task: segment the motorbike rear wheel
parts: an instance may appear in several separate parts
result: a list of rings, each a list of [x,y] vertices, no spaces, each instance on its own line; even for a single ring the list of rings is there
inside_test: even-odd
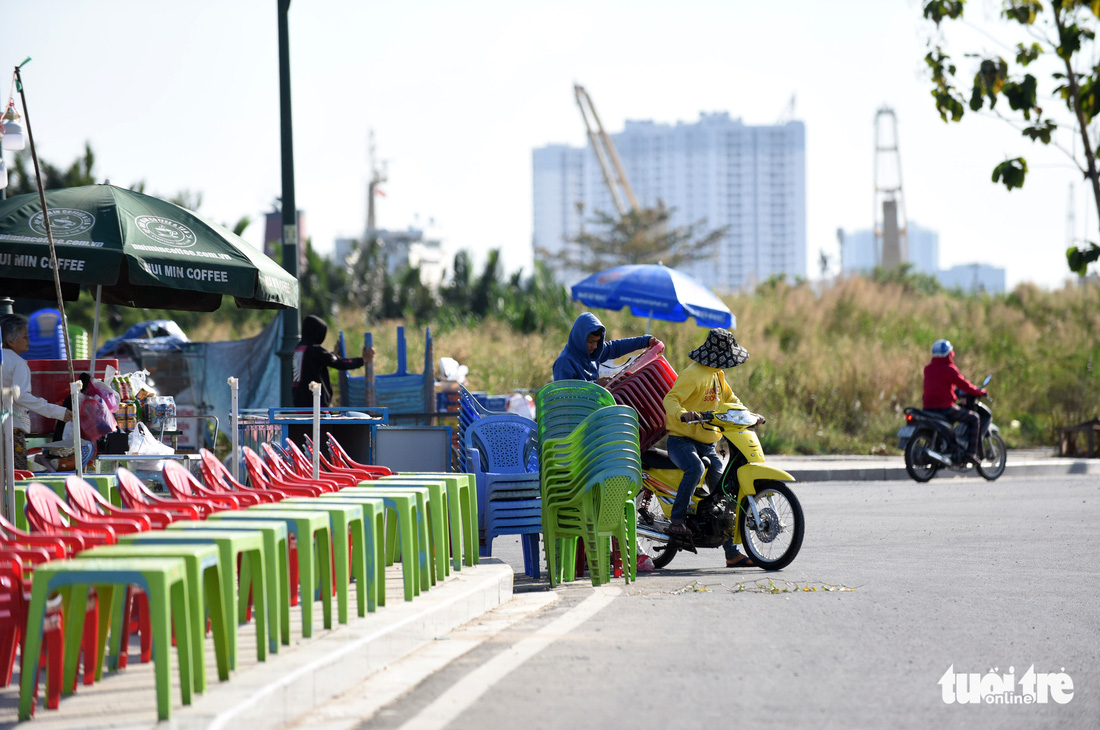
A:
[[[643,527],[666,535],[671,522],[665,515],[655,495],[650,491],[643,489],[638,497],[638,516],[637,521],[638,527]],[[660,569],[668,565],[677,554],[678,548],[672,546],[667,542],[650,539],[639,533],[637,555],[650,555],[655,569]]]
[[[926,451],[934,446],[935,437],[931,430],[920,430],[910,438],[906,447],[904,459],[907,473],[917,482],[927,482],[934,476],[939,467],[938,463],[928,457]]]
[[[745,496],[740,505],[738,518],[743,547],[755,566],[770,571],[780,570],[790,564],[800,551],[804,536],[804,519],[799,500],[788,486],[780,482],[762,481],[756,484],[756,495]],[[753,516],[748,500],[754,500],[760,519],[760,524],[753,524]]]
[[[992,481],[996,479],[1004,472],[1006,464],[1006,448],[1003,440],[999,433],[992,432],[987,435],[982,444],[983,452],[983,459],[975,466],[978,473],[987,480]]]

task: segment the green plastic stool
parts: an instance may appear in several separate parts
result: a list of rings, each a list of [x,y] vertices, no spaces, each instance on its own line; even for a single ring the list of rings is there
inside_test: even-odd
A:
[[[426,571],[426,553],[419,548],[422,538],[426,543],[426,532],[421,533],[422,522],[419,517],[421,511],[417,494],[406,492],[388,496],[377,490],[353,488],[346,488],[337,492],[321,494],[317,499],[357,499],[372,500],[381,499],[387,515],[383,556],[386,566],[393,565],[395,552],[394,544],[399,540],[406,556],[420,555],[422,560],[408,559],[402,561],[404,595],[405,601],[411,601],[421,591],[421,573]],[[423,563],[424,571],[420,570]]]
[[[221,572],[222,587],[227,619],[231,618],[238,603],[237,580],[232,566],[236,566],[239,556],[243,562],[250,561],[259,578],[253,592],[256,607],[257,647],[257,661],[266,661],[268,644],[258,638],[275,629],[268,625],[268,596],[264,578],[266,556],[261,532],[237,532],[226,530],[218,530],[212,523],[208,529],[184,530],[180,529],[151,531],[118,536],[121,544],[157,544],[204,543],[217,545],[222,565],[231,567]],[[237,669],[237,621],[227,620],[229,644],[230,668]]]
[[[131,583],[140,586],[148,596],[153,637],[153,657],[158,720],[168,720],[171,715],[170,690],[170,654],[173,623],[176,630],[181,699],[184,705],[191,704],[193,676],[189,608],[189,588],[184,559],[170,558],[124,558],[50,561],[36,567],[28,613],[26,641],[22,659],[19,711],[19,720],[29,720],[32,714],[46,603],[52,591],[62,591],[65,607],[65,669],[61,694],[71,694],[76,675],[78,648],[81,638],[89,586],[95,586],[101,603],[113,605]],[[100,636],[104,636],[111,616],[107,611],[100,614]]]
[[[367,612],[375,612],[377,606],[385,606],[385,516],[386,508],[383,498],[349,495],[341,498],[341,493],[331,493],[326,501],[338,504],[353,504],[359,506],[363,513],[365,558],[367,578]],[[291,498],[282,501],[283,505],[314,501],[314,498]]]
[[[314,498],[288,498],[279,503],[289,508],[354,508],[346,528],[351,537],[350,553],[351,559],[350,570],[356,584],[358,616],[363,617],[368,611],[374,612],[377,606],[376,571],[376,556],[381,550],[381,541],[384,537],[384,505],[380,499],[376,504],[353,500],[329,500],[322,502]],[[334,534],[339,534],[341,530],[337,525],[339,515],[335,511],[331,513]],[[377,529],[377,522],[381,518],[383,530]],[[334,545],[339,544],[334,538]],[[339,572],[336,579],[339,583]]]
[[[249,511],[320,510],[329,515],[333,549],[332,553],[337,601],[337,621],[343,625],[349,622],[349,588],[351,576],[355,578],[357,593],[357,608],[359,616],[366,616],[366,591],[367,585],[365,536],[363,510],[359,505],[342,503],[321,503],[314,499],[307,498],[253,506]],[[326,586],[322,584],[321,589],[331,591],[333,587],[331,583]],[[349,538],[351,563],[349,567]]]
[[[139,557],[172,557],[183,558],[190,588],[190,604],[191,634],[195,692],[205,692],[207,685],[204,644],[206,611],[209,610],[219,680],[226,681],[229,677],[228,640],[224,603],[221,587],[219,552],[215,546],[206,544],[178,545],[130,545],[103,546],[83,551],[76,556],[80,559],[109,559]],[[112,616],[112,627],[108,664],[113,671],[118,668],[118,658],[129,633],[122,614],[122,603],[117,601],[117,613]],[[102,676],[104,648],[101,643],[96,668],[97,680]]]
[[[302,635],[307,638],[312,636],[313,604],[313,590],[317,583],[317,570],[318,560],[321,568],[320,580],[331,586],[332,573],[330,520],[327,515],[315,512],[301,511],[290,511],[268,512],[249,509],[236,511],[213,513],[206,518],[211,525],[223,519],[240,520],[283,521],[297,540],[299,576],[299,602],[301,606],[303,620]],[[331,591],[321,591],[324,629],[332,629]]]
[[[415,525],[417,538],[413,555],[419,557],[407,562],[416,562],[418,581],[418,593],[428,591],[436,581],[435,571],[431,567],[432,562],[429,511],[431,492],[427,487],[411,486],[386,487],[375,481],[365,483],[371,486],[345,488],[338,493],[343,494],[364,494],[368,496],[379,496],[385,499],[406,498],[410,496],[415,500],[417,521]],[[403,541],[399,542],[396,534],[387,530],[387,564],[391,564],[400,558],[403,565],[407,560],[405,556]]]
[[[470,566],[477,564],[480,558],[478,529],[479,518],[475,475],[461,472],[412,472],[393,475],[382,479],[411,476],[420,477],[441,478],[447,480],[449,502],[455,505],[451,510],[453,522],[456,508],[462,512],[460,521],[463,531],[463,556],[465,565]],[[455,549],[455,570],[460,569],[456,546]]]
[[[428,510],[430,543],[430,548],[435,564],[435,582],[442,582],[450,572],[450,556],[451,552],[449,534],[453,536],[453,528],[449,519],[449,500],[445,480],[425,477],[414,477],[387,477],[374,481],[381,487],[395,486],[406,487],[423,487],[429,490]]]
[[[216,526],[217,530],[238,531],[258,531],[262,533],[265,549],[268,600],[269,642],[269,652],[278,653],[279,643],[274,636],[279,636],[283,645],[289,645],[289,572],[288,529],[285,524],[248,521],[219,520]],[[239,593],[246,597],[237,607],[237,623],[244,623],[247,611],[247,596],[252,584],[251,561],[245,561],[241,566],[239,581]],[[213,524],[205,521],[179,520],[168,525],[167,529],[210,530]]]

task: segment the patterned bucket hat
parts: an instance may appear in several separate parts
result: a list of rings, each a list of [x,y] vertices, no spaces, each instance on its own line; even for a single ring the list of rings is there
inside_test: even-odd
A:
[[[702,345],[689,353],[689,358],[705,366],[720,369],[732,368],[745,362],[749,357],[748,351],[738,344],[732,333],[725,329],[710,329],[706,340]]]

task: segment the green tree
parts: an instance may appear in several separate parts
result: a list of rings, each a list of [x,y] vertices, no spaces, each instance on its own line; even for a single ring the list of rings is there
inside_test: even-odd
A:
[[[39,164],[44,190],[49,190],[94,184],[96,180],[93,171],[96,156],[86,141],[83,155],[66,168],[58,167],[39,157]],[[12,163],[7,194],[10,197],[22,194],[37,192],[38,189],[29,147],[16,155]]]
[[[550,252],[540,247],[537,252],[545,261],[557,263],[566,269],[594,273],[617,265],[662,263],[673,268],[686,261],[692,261],[710,254],[718,243],[728,233],[729,225],[703,233],[707,221],[700,220],[693,224],[670,228],[669,223],[674,209],[668,209],[660,202],[656,207],[633,209],[619,218],[597,209],[587,228],[568,240],[568,245],[559,252]]]
[[[984,110],[1017,126],[1023,136],[1034,142],[1057,146],[1073,160],[1091,187],[1097,208],[1100,212],[1100,182],[1096,161],[1097,128],[1089,126],[1100,111],[1100,65],[1096,64],[1095,32],[1100,18],[1100,2],[1089,0],[1004,0],[1000,18],[1021,36],[1010,59],[996,54],[967,54],[969,76],[963,76],[943,47],[943,35],[932,41],[925,60],[931,72],[935,106],[944,122],[959,122],[967,108],[976,113]],[[1002,184],[1009,190],[1022,187],[1028,174],[1027,160],[1023,156],[1003,160],[992,169],[992,182]],[[940,28],[945,21],[964,22],[965,0],[924,0],[923,14]],[[1092,241],[1084,248],[1072,246],[1066,252],[1069,269],[1083,275],[1090,263],[1100,258],[1100,247]],[[970,87],[968,99],[961,81]],[[1040,78],[1048,79],[1041,87]]]

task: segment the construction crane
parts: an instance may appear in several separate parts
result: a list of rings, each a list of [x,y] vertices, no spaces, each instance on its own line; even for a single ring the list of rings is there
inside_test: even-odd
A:
[[[590,97],[582,85],[574,84],[574,90],[576,99],[586,126],[588,136],[601,168],[604,179],[620,217],[634,210],[638,210],[640,206],[625,172],[613,142],[604,130]]]

